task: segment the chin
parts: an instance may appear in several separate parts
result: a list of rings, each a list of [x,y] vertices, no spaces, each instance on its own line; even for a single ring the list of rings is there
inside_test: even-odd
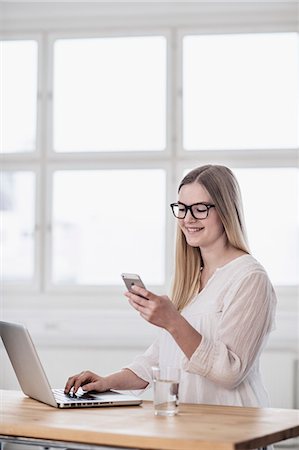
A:
[[[187,244],[192,247],[200,247],[200,242],[194,240],[186,239]]]

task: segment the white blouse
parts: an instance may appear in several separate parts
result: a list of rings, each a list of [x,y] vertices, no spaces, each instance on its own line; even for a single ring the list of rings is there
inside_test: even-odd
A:
[[[216,270],[203,290],[183,309],[182,314],[185,318],[202,336],[202,341],[190,359],[187,358],[169,333],[162,328],[158,337],[146,351],[126,367],[151,384],[152,380],[151,367],[156,365],[181,367],[182,372],[179,392],[180,402],[243,406],[268,406],[268,397],[264,388],[259,368],[259,357],[265,345],[268,336],[274,325],[274,316],[276,304],[276,297],[270,281],[263,267],[250,255],[243,255]]]

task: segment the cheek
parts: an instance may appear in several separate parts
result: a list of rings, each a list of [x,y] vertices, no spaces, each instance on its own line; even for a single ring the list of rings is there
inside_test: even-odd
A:
[[[215,223],[215,228],[214,226],[215,231],[218,235],[222,235],[225,231],[224,227],[221,221],[220,220]]]
[[[183,231],[184,221],[185,220],[177,220],[177,225],[179,229]]]
[[[206,230],[205,230],[207,233],[215,238],[217,238],[222,235],[225,231],[222,222],[218,216],[214,217],[211,217],[211,220],[205,224],[206,226]]]
[[[177,228],[177,232],[182,236],[184,236],[183,240],[184,239],[186,239],[186,235],[185,233],[186,231],[184,227],[184,222],[183,220],[179,220],[178,223]]]

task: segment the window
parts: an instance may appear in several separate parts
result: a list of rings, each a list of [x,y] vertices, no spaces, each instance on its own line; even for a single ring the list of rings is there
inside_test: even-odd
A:
[[[54,284],[85,285],[116,285],[121,283],[120,273],[125,272],[140,272],[148,284],[159,285],[165,284],[165,194],[165,173],[161,170],[99,170],[71,171],[55,171],[53,181],[53,241],[52,245],[53,263],[52,275]]]
[[[33,152],[36,148],[37,106],[37,42],[30,40],[16,40],[12,41],[0,41],[0,56],[1,62],[0,81],[1,103],[0,127],[1,133],[1,151],[6,153],[25,152]]]
[[[188,150],[271,149],[294,148],[299,146],[298,125],[299,67],[298,34],[293,33],[242,34],[185,36],[183,41],[184,147]]]
[[[266,269],[273,284],[277,286],[298,285],[299,261],[299,170],[294,168],[251,168],[243,169],[231,167],[240,185],[248,240],[251,253]],[[184,177],[191,169],[190,167],[182,172]]]
[[[33,282],[35,267],[35,195],[36,188],[35,176],[32,172],[26,171],[10,172],[6,171],[1,174],[1,183],[0,187],[1,201],[1,205],[0,209],[1,213],[1,244],[2,278],[4,282],[22,282],[26,283]]]
[[[165,293],[170,285],[174,260],[175,223],[168,205],[176,198],[178,180],[185,169],[208,163],[224,164],[232,168],[241,184],[251,249],[254,255],[266,268],[274,284],[287,293],[299,285],[298,237],[299,217],[298,193],[299,115],[299,35],[291,4],[284,16],[273,2],[266,7],[274,9],[273,16],[260,14],[261,4],[252,4],[243,8],[237,4],[229,6],[236,14],[222,14],[214,4],[207,13],[203,5],[178,5],[187,12],[179,15],[174,4],[171,16],[152,13],[160,6],[147,4],[146,8],[152,10],[150,17],[137,15],[107,16],[88,17],[88,7],[79,22],[60,17],[60,25],[53,29],[53,20],[44,19],[42,34],[39,20],[32,18],[32,34],[21,32],[10,22],[12,29],[1,42],[1,153],[1,205],[3,252],[2,280],[11,294],[15,286],[38,289],[38,294],[58,294],[65,299],[70,294],[89,293],[98,302],[109,302],[121,291],[121,272],[138,272],[149,287],[154,286]],[[60,12],[54,11],[55,21]]]
[[[299,170],[294,168],[260,168],[258,169],[235,169],[234,171],[238,179],[242,193],[244,205],[244,211],[251,252],[265,267],[275,285],[298,285],[299,260]]]
[[[164,150],[166,145],[166,40],[163,36],[137,37],[120,37],[85,39],[57,39],[54,45],[54,97],[53,120],[54,149],[58,152],[99,151],[113,151]]]

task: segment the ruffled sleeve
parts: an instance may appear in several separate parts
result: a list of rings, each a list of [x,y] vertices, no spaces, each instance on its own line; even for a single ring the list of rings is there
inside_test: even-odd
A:
[[[137,356],[133,361],[133,362],[123,368],[129,369],[137,375],[137,376],[151,384],[152,380],[152,367],[158,365],[159,361],[159,336],[146,351],[142,354]]]
[[[266,273],[261,270],[249,274],[240,281],[236,286],[232,286],[227,298],[224,302],[216,336],[214,340],[209,339],[203,335],[202,340],[190,359],[184,358],[183,366],[186,371],[200,375],[228,389],[234,389],[242,382],[249,372],[254,362],[259,355],[265,343],[267,336],[273,328],[276,297],[272,286]]]

